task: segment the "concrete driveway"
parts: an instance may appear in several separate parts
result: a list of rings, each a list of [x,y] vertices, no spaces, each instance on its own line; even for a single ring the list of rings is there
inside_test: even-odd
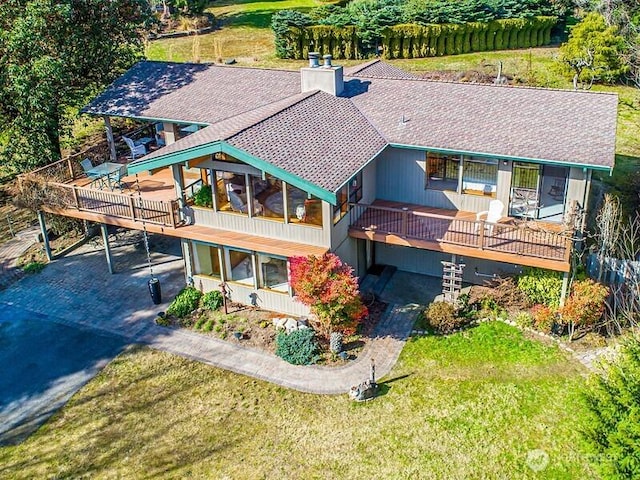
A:
[[[165,303],[156,307],[152,304],[147,287],[149,272],[140,233],[124,232],[112,237],[116,271],[114,275],[109,274],[101,244],[94,240],[66,256],[51,263],[39,274],[28,276],[0,293],[0,411],[0,444],[16,443],[25,438],[70,398],[76,390],[88,381],[128,344],[127,339],[151,327],[157,312],[165,310],[168,303],[184,285],[184,273],[179,244],[174,238],[151,236],[152,260],[155,275],[160,279]]]

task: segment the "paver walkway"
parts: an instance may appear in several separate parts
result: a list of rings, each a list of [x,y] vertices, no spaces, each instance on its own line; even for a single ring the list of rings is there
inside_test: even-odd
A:
[[[69,326],[78,326],[118,336],[132,343],[140,343],[215,366],[275,383],[286,387],[317,394],[333,394],[344,393],[369,377],[371,358],[375,360],[377,379],[389,373],[411,331],[412,325],[419,310],[418,305],[390,306],[374,333],[374,337],[356,360],[342,367],[294,366],[268,353],[192,332],[157,326],[153,321],[159,311],[166,310],[167,304],[184,284],[182,261],[178,256],[180,250],[171,244],[160,245],[153,261],[155,274],[160,278],[165,304],[152,306],[146,286],[148,271],[145,267],[144,252],[133,241],[124,246],[112,248],[118,273],[111,275],[107,272],[104,256],[98,245],[90,243],[51,263],[40,274],[27,277],[0,293],[0,302],[46,316],[46,321],[52,321]]]

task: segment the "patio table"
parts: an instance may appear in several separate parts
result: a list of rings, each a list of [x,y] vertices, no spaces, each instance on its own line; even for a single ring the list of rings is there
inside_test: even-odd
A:
[[[100,189],[107,187],[113,190],[118,181],[117,176],[121,169],[126,168],[123,164],[111,162],[106,162],[86,171],[87,176],[92,179],[92,184],[97,183]]]

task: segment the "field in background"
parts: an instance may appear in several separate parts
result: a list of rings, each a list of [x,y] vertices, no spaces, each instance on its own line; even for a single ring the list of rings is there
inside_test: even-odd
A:
[[[355,405],[345,396],[318,396],[294,391],[156,351],[140,348],[124,353],[70,400],[67,406],[21,446],[0,448],[1,473],[8,478],[188,478],[425,478],[480,478],[558,479],[593,478],[586,457],[580,454],[577,424],[583,412],[576,393],[583,381],[582,368],[556,347],[525,339],[520,331],[501,323],[488,323],[448,337],[429,336],[412,340],[404,347],[399,363],[382,385],[382,396],[370,402]],[[539,450],[548,456],[549,464],[537,472],[531,458]]]

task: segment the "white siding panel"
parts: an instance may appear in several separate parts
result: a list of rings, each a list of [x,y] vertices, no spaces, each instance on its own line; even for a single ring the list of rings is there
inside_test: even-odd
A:
[[[580,206],[583,206],[586,184],[586,178],[587,174],[580,168],[574,167],[570,169],[567,189],[566,204],[568,208],[573,200],[577,201]]]

